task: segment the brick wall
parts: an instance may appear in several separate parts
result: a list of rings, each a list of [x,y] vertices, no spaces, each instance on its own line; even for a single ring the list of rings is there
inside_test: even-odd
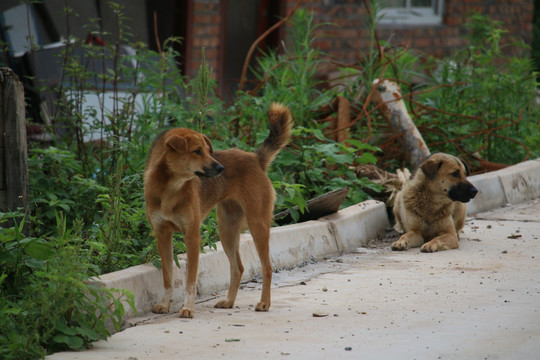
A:
[[[531,0],[498,0],[494,1],[474,0],[445,0],[445,8],[443,20],[443,24],[432,26],[405,26],[377,25],[377,33],[379,40],[390,40],[393,44],[402,45],[429,55],[440,57],[451,54],[454,49],[466,45],[464,36],[467,32],[463,25],[466,20],[468,14],[474,11],[487,15],[490,19],[502,21],[508,33],[503,42],[523,41],[530,45],[532,38],[532,21],[534,6]],[[302,7],[312,9],[316,23],[332,22],[338,27],[324,27],[323,31],[333,36],[317,41],[318,47],[327,52],[337,59],[344,62],[354,62],[358,57],[358,53],[363,54],[369,47],[369,39],[368,26],[364,19],[366,18],[366,9],[363,0],[303,0]],[[287,0],[287,11],[291,10],[296,4],[297,0]]]
[[[403,45],[426,54],[440,57],[448,55],[455,49],[464,46],[466,30],[463,26],[467,15],[473,10],[489,16],[491,19],[503,21],[505,27],[509,32],[504,42],[523,41],[530,45],[532,37],[532,19],[534,6],[531,0],[497,0],[493,1],[475,0],[445,0],[443,24],[435,26],[377,26],[377,33],[380,40],[388,40],[397,45]],[[317,47],[331,55],[335,60],[345,63],[354,63],[368,49],[369,41],[368,26],[365,22],[366,11],[363,0],[304,0],[301,6],[313,11],[316,23],[332,23],[338,26],[325,26],[319,29],[331,37],[322,37],[315,43]],[[207,62],[213,67],[215,76],[219,78],[221,31],[221,8],[222,0],[193,0],[191,21],[190,25],[186,63],[187,75],[191,76],[195,74],[200,64],[201,47],[205,46]],[[294,8],[298,0],[284,0],[287,14]]]
[[[192,76],[197,73],[199,67],[201,62],[201,51],[204,46],[205,50],[205,57],[207,62],[214,70],[214,76],[219,72],[219,54],[221,38],[220,39],[221,23],[221,0],[194,0],[192,5],[190,29],[188,31],[188,42],[186,45],[188,50],[186,54],[186,71],[187,75]]]

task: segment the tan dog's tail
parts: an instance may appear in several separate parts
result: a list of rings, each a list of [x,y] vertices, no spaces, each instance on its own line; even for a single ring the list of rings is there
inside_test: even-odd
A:
[[[292,120],[292,116],[288,107],[282,104],[276,103],[272,103],[268,112],[269,126],[269,135],[255,152],[259,159],[261,166],[265,171],[278,153],[288,142],[291,134]]]

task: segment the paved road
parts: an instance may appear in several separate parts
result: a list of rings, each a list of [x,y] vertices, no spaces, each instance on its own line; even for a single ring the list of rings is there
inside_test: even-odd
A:
[[[469,218],[460,242],[460,249],[427,254],[415,249],[404,252],[392,252],[389,248],[391,235],[353,253],[274,274],[273,300],[270,313],[255,313],[253,306],[260,295],[258,282],[245,284],[238,297],[236,307],[231,310],[213,309],[216,298],[199,299],[194,320],[183,320],[174,315],[156,316],[114,335],[107,341],[98,341],[90,351],[55,353],[48,359],[112,359],[133,360],[154,359],[486,359],[540,359],[540,201],[534,201],[481,214]]]

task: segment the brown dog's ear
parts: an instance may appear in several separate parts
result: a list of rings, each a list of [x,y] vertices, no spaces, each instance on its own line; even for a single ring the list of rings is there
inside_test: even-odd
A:
[[[213,148],[210,140],[207,136],[203,135],[205,141],[208,146],[210,154],[213,154]]]
[[[166,146],[173,150],[174,151],[181,153],[182,152],[187,152],[188,148],[188,143],[186,138],[178,136],[173,136],[166,140]]]
[[[443,162],[432,158],[428,158],[428,160],[424,161],[420,166],[420,167],[422,171],[430,181],[434,179],[437,172],[442,165]]]

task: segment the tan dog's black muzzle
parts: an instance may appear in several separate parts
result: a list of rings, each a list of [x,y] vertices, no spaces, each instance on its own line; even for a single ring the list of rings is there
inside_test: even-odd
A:
[[[451,188],[448,194],[451,200],[455,201],[459,201],[465,203],[469,202],[473,198],[477,195],[478,191],[471,183],[467,182],[462,182]]]

